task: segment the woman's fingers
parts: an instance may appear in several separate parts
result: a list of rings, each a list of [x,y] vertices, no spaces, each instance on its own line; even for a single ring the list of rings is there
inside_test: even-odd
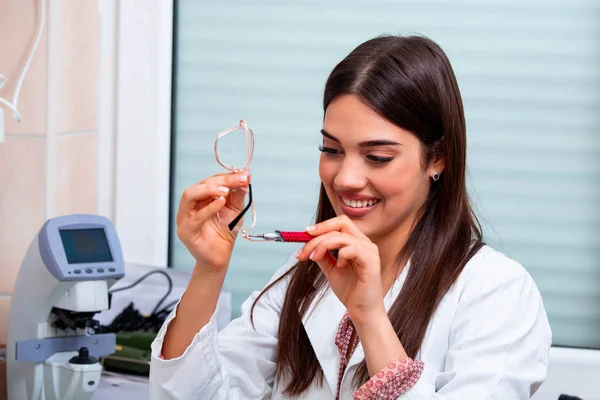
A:
[[[232,187],[236,186],[241,187],[245,186],[250,179],[252,174],[249,170],[244,170],[236,172],[224,172],[215,174],[197,183],[200,184],[205,184],[211,182],[213,182],[227,186]],[[244,176],[247,178],[240,178]]]
[[[181,197],[176,219],[176,223],[180,224],[195,211],[197,211],[197,205],[202,202],[209,202],[214,199],[223,196],[227,196],[230,190],[228,187],[209,184],[197,184],[187,188],[183,193]]]
[[[298,259],[301,260],[310,258],[311,260],[316,261],[315,257],[321,257],[329,250],[333,250],[338,249],[345,245],[349,244],[352,240],[352,236],[348,234],[337,231],[325,233],[307,242],[297,255]]]
[[[207,205],[193,214],[190,218],[185,219],[181,227],[180,233],[184,234],[193,234],[194,232],[198,232],[206,221],[218,212],[225,206],[226,202],[225,197],[221,196],[212,201]]]
[[[315,255],[314,253],[315,251],[323,241],[337,234],[340,235],[340,232],[328,232],[316,237],[305,244],[300,250],[296,256],[300,261],[305,260],[310,258],[312,261]]]
[[[248,195],[248,190],[245,188],[242,189],[234,190],[233,189],[227,199],[227,203],[228,207],[236,214],[242,211],[246,205],[246,198]]]
[[[307,228],[306,231],[310,234],[314,236],[318,236],[331,231],[338,231],[346,233],[356,237],[362,240],[370,240],[362,232],[354,223],[350,218],[345,215],[342,215],[322,222],[315,225]]]
[[[348,246],[339,250],[338,255],[337,263],[337,267],[343,268],[349,266],[351,261],[357,258],[358,256],[357,248],[354,246]]]
[[[201,209],[194,213],[190,219],[196,223],[202,224],[214,215],[225,206],[226,202],[226,198],[224,196],[220,196]]]
[[[184,219],[189,217],[191,213],[197,210],[199,203],[208,202],[213,199],[220,196],[227,196],[231,190],[237,189],[247,186],[250,178],[248,170],[240,173],[221,175],[217,175],[207,179],[200,183],[191,186],[186,189],[181,197],[178,211],[176,219],[177,224],[181,224]]]
[[[337,231],[333,231],[321,235],[313,239],[304,246],[296,256],[300,260],[310,259],[319,263],[333,259],[334,266],[341,267],[345,267],[349,265],[351,261],[356,260],[361,255],[370,257],[377,248],[372,242],[366,243],[349,234]],[[338,250],[337,258],[337,262],[329,252],[333,250]]]
[[[331,272],[336,266],[337,261],[335,257],[328,252],[326,252],[324,256],[320,257],[319,260],[314,260],[323,272],[327,277],[329,276]]]

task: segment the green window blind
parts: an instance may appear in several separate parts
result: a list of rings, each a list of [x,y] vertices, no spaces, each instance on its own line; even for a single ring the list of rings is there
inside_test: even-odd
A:
[[[256,1],[215,2],[179,0],[176,11],[174,80],[173,193],[171,213],[175,214],[180,195],[187,186],[221,170],[213,156],[213,141],[218,132],[246,118],[257,139],[252,171],[254,192],[257,208],[257,231],[303,228],[313,220],[319,185],[317,147],[320,141],[322,91],[327,76],[336,63],[360,42],[383,33],[419,33],[429,36],[445,49],[456,71],[464,100],[468,127],[469,185],[489,244],[520,262],[531,272],[543,295],[554,333],[554,345],[600,348],[600,1],[554,1],[530,0],[508,1],[316,1],[294,2]],[[299,246],[238,240],[225,284],[232,293],[234,318],[242,302],[253,290],[260,289],[274,272]],[[171,226],[171,263],[174,268],[191,270],[194,262]]]

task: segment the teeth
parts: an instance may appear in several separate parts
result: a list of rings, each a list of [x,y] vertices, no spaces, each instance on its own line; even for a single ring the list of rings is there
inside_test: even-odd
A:
[[[379,202],[379,200],[377,199],[362,200],[351,200],[346,198],[342,198],[343,202],[348,206],[352,207],[353,208],[361,208],[373,206],[375,204]]]

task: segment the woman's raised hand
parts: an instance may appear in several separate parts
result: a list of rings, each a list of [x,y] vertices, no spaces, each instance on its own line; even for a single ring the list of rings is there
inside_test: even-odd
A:
[[[365,317],[376,311],[381,311],[384,306],[383,299],[384,295],[382,285],[381,266],[378,248],[348,217],[344,215],[330,219],[307,229],[308,233],[316,237],[306,244],[297,255],[298,260],[305,260],[310,259],[318,264],[327,278],[330,286],[336,295],[345,306],[353,319]],[[338,250],[338,256],[337,260],[330,254],[331,250]]]
[[[197,262],[195,268],[201,272],[222,272],[228,267],[237,233],[229,230],[227,226],[218,221],[217,212],[226,220],[233,220],[244,208],[245,191],[237,190],[248,186],[251,178],[249,171],[233,173],[217,174],[187,188],[181,198],[176,218],[177,235]]]

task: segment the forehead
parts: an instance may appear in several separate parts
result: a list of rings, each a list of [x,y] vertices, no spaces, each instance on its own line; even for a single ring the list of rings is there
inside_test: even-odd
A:
[[[356,96],[352,95],[342,95],[333,100],[329,105],[326,111],[323,125],[323,129],[337,138],[342,142],[356,142],[381,139],[392,140],[407,143],[405,142],[418,139],[411,133],[397,126],[387,120],[378,114]]]

